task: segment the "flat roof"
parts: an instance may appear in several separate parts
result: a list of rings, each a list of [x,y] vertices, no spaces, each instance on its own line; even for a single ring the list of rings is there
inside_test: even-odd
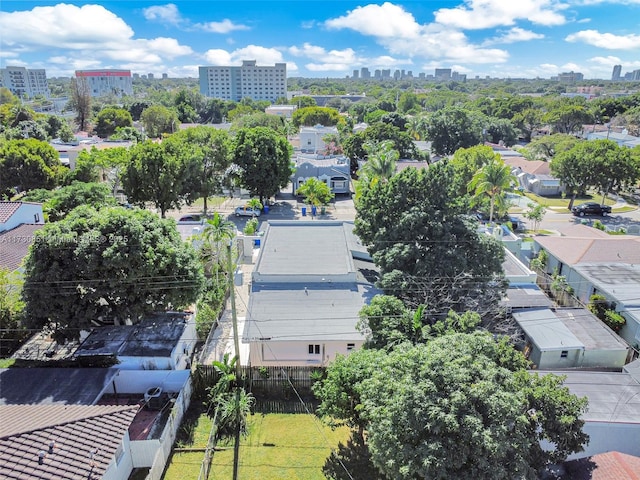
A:
[[[525,285],[509,286],[506,292],[506,298],[502,302],[513,309],[524,308],[546,308],[550,307],[554,304],[545,293],[535,284]]]
[[[73,354],[79,357],[102,355],[110,355],[139,357],[165,357],[169,356],[182,336],[191,314],[180,312],[167,312],[146,317],[138,324],[134,325],[112,326],[101,327],[94,329]]]
[[[596,287],[599,291],[604,292],[613,297],[627,306],[636,306],[640,307],[640,264],[622,263],[586,263],[574,266],[575,271],[577,272]],[[637,246],[640,254],[640,242]]]
[[[0,405],[31,404],[47,405],[62,404],[93,405],[118,373],[118,369],[114,368],[9,368],[0,370]]]
[[[627,350],[628,348],[625,342],[616,334],[599,320],[595,315],[583,308],[559,308],[554,311],[556,315],[563,323],[585,346],[585,350]]]
[[[552,371],[553,374],[566,376],[564,384],[571,392],[579,397],[587,397],[589,402],[586,412],[581,416],[585,421],[627,423],[640,424],[640,383],[627,373],[607,372],[563,371]]]
[[[273,221],[269,219],[254,272],[264,275],[345,275],[355,271],[343,222],[318,220],[305,222],[297,221]]]
[[[531,340],[541,351],[580,349],[584,349],[585,345],[579,340],[555,314],[551,309],[538,309],[536,310],[522,311],[513,313],[513,317]]]
[[[374,286],[366,284],[339,284],[335,283],[313,284],[276,284],[267,283],[254,285],[251,293],[242,341],[256,341],[262,338],[272,341],[321,340],[364,340],[365,336],[356,329],[360,310],[376,294],[380,293]]]

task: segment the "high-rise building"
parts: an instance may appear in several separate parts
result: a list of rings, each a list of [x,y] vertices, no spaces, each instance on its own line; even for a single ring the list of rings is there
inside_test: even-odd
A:
[[[133,94],[131,70],[76,70],[75,74],[78,79],[83,78],[87,83],[92,97],[97,97],[109,95],[113,95],[120,96]]]
[[[166,73],[162,73],[162,79],[164,80],[168,79],[168,74]]]
[[[24,67],[8,66],[5,68],[0,69],[0,87],[4,87],[11,91],[11,93],[21,98],[32,98],[37,95],[41,95],[47,98],[50,96],[45,69],[28,69]]]
[[[621,77],[621,72],[622,66],[620,65],[614,65],[612,75],[611,81],[620,81]]]
[[[361,78],[363,79],[367,79],[371,78],[371,75],[369,69],[366,67],[362,67],[361,70]]]
[[[436,80],[450,80],[452,71],[450,68],[436,68],[435,71],[435,75],[434,75]]]
[[[359,77],[359,70],[355,69],[353,71],[353,79],[358,79]]]
[[[147,78],[150,79],[154,79],[154,74],[152,73],[148,73]]]
[[[286,63],[277,63],[273,66],[257,66],[255,60],[243,60],[242,66],[203,66],[199,67],[200,92],[205,96],[229,100],[238,101],[246,97],[256,100],[263,100],[274,101],[278,98],[287,96]]]

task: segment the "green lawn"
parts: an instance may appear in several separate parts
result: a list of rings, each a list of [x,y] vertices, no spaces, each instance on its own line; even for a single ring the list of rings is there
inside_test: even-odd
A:
[[[536,195],[530,192],[524,192],[524,195],[532,200],[545,207],[564,207],[566,210],[570,202],[570,198],[554,197],[544,197]],[[582,197],[578,197],[574,203],[576,205],[589,201],[595,201],[600,202],[603,196],[594,194],[593,196]],[[607,197],[605,200],[605,205],[615,205],[615,201]]]
[[[307,414],[264,414],[256,413],[250,417],[249,436],[242,439],[240,448],[239,477],[245,480],[279,480],[283,479],[298,480],[325,480],[322,469],[331,452],[331,448],[336,448],[340,442],[346,443],[350,435],[350,430],[345,427],[334,430],[321,423],[318,418]],[[226,451],[215,451],[210,479],[225,480],[232,478],[233,458],[233,449],[230,445]]]

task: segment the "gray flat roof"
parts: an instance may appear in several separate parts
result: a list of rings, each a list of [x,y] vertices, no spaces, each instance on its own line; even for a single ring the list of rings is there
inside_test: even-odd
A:
[[[522,308],[546,308],[551,307],[553,303],[544,292],[535,284],[528,285],[510,286],[506,292],[506,299],[502,302],[513,309]]]
[[[586,347],[565,325],[550,309],[538,309],[536,310],[522,311],[513,313],[513,317],[531,340],[541,351],[579,349]]]
[[[626,305],[635,305],[640,306],[640,265],[628,263],[585,263],[572,266],[574,269],[588,281],[592,283],[597,289],[608,294]],[[640,249],[640,243],[637,248]]]
[[[185,326],[190,314],[179,312],[169,312],[145,317],[139,324],[128,326],[107,326],[94,329],[76,351],[74,355],[80,357],[86,356],[107,355],[157,357],[165,357],[171,354],[184,332]]]
[[[582,417],[585,421],[602,422],[629,423],[640,424],[640,383],[627,373],[559,371],[554,371],[549,373],[566,376],[564,384],[571,392],[579,397],[587,397],[589,402],[587,410]]]
[[[555,311],[556,315],[564,324],[585,346],[586,350],[627,350],[628,348],[625,342],[598,319],[595,315],[583,308],[560,308]]]
[[[355,328],[359,318],[359,311],[364,305],[369,303],[372,297],[380,292],[369,284],[272,284],[254,285],[251,293],[242,341],[250,341],[268,337],[272,341],[317,340],[364,340],[364,336]]]
[[[264,275],[344,275],[355,271],[343,222],[317,220],[305,222],[269,221],[267,227],[258,260],[255,269],[257,273]]]
[[[118,372],[117,368],[9,368],[0,370],[0,405],[31,404],[51,405],[56,404],[65,404],[92,405],[97,401],[107,385],[111,382]]]

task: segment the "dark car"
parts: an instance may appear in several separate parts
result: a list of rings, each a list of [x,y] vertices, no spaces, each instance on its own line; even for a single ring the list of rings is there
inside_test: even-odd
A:
[[[204,221],[204,217],[200,215],[194,214],[190,215],[185,215],[179,218],[177,223],[180,225],[180,224],[184,225],[195,224],[202,224]]]
[[[595,202],[587,202],[573,207],[572,210],[573,215],[582,217],[586,215],[597,215],[604,216],[611,213],[612,210],[610,206],[606,205],[602,205]]]

